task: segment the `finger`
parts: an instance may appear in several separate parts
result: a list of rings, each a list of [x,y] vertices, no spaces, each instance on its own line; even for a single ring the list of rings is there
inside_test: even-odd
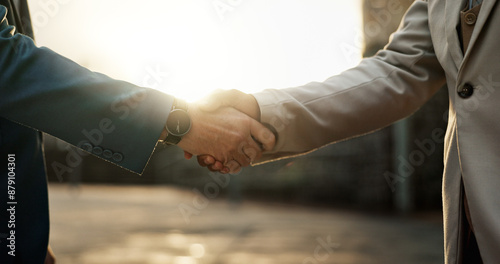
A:
[[[244,145],[248,145],[250,143],[248,142],[242,142],[239,147],[237,151],[232,158],[233,160],[237,162],[240,167],[245,167],[250,165],[252,161],[249,157],[245,154],[242,146]],[[231,167],[230,166],[231,171],[233,171]],[[226,166],[228,165],[226,164],[225,164]]]
[[[273,132],[265,126],[262,124],[256,121],[250,123],[250,132],[253,138],[262,145],[262,150],[265,151],[271,151],[274,147],[276,143],[276,138]]]
[[[252,138],[251,138],[247,141],[249,142],[244,142],[244,144],[241,149],[241,150],[244,154],[250,161],[250,163],[258,159],[262,156],[262,149],[260,145]]]
[[[199,165],[202,167],[206,167],[207,165],[205,162],[203,157],[201,156],[197,156],[197,160]]]
[[[254,140],[250,134],[246,141],[240,142],[237,149],[237,153],[232,155],[234,156],[231,158],[238,162],[241,167],[245,167],[250,165],[253,161],[259,159],[262,154],[262,149],[259,143]],[[259,126],[260,123],[253,119],[249,118],[249,129],[251,134],[252,126]]]
[[[185,159],[190,160],[193,156],[194,155],[188,152],[184,151],[184,155]]]
[[[229,173],[234,174],[236,174],[241,171],[241,166],[236,160],[232,160],[228,162],[224,165],[229,169]]]
[[[216,162],[215,158],[209,155],[200,155],[196,157],[200,166],[205,167],[212,165]]]
[[[214,161],[216,162],[212,165],[209,165],[208,168],[210,171],[217,172],[222,172],[224,168],[224,165],[219,161]]]

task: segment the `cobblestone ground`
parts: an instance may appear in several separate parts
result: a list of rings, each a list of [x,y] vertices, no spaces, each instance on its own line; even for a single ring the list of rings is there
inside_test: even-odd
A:
[[[244,202],[239,205],[232,205],[224,199],[207,199],[192,191],[163,186],[153,187],[85,185],[75,188],[66,185],[50,184],[51,235],[50,241],[58,259],[58,264],[161,264],[165,263],[180,264],[261,264],[302,263],[315,264],[326,263],[349,264],[378,263],[443,263],[442,228],[439,218],[434,215],[429,218],[404,218],[372,215],[341,210],[312,208],[256,202]]]

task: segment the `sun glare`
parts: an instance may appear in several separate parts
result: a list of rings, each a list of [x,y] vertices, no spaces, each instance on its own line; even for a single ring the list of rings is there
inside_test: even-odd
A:
[[[361,56],[359,39],[361,28],[360,1],[324,0],[313,1],[257,0],[248,1],[220,0],[211,1],[199,0],[150,0],[134,1],[112,0],[81,0],[51,1],[52,7],[44,6],[45,1],[30,0],[30,5],[38,45],[46,46],[93,70],[146,87],[151,87],[191,101],[198,99],[216,89],[239,89],[246,92],[253,92],[268,88],[283,88],[300,85],[312,81],[320,81],[358,63]]]

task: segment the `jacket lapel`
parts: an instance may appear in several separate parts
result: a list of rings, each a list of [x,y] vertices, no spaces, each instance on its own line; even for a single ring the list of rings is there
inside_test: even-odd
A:
[[[495,0],[483,0],[482,6],[478,16],[477,21],[470,40],[468,49],[465,52],[465,59],[467,58],[471,50],[474,48],[474,44],[475,44],[480,34],[482,29],[486,22],[493,8],[497,1]]]
[[[450,0],[446,1],[445,14],[446,21],[445,25],[445,30],[447,41],[449,51],[457,69],[459,69],[463,59],[463,55],[461,49],[457,28],[460,22],[460,12],[463,7],[465,7],[465,1],[456,1]]]

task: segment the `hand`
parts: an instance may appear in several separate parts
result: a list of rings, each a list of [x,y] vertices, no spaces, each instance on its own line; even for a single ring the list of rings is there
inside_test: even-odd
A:
[[[210,171],[214,172],[218,172],[224,174],[226,174],[230,172],[229,168],[224,166],[220,161],[218,161],[213,157],[207,154],[203,154],[205,155],[198,155],[197,158],[199,165],[203,167],[207,167]],[[184,154],[185,159],[189,160],[190,159],[194,156],[190,153],[185,151]]]
[[[216,110],[211,112],[200,111],[198,104],[190,104],[189,108],[189,112],[192,122],[192,126],[190,132],[184,136],[178,145],[185,151],[194,155],[209,154],[216,160],[228,168],[230,172],[234,173],[239,171],[241,167],[247,166],[254,160],[259,158],[262,154],[262,150],[271,149],[274,145],[274,140],[269,140],[270,137],[274,139],[274,135],[264,126],[252,118],[233,108],[227,107],[220,107]],[[255,140],[263,143],[260,146]]]
[[[45,259],[44,264],[55,264],[56,262],[55,256],[50,246],[48,246],[47,250],[47,254]]]
[[[257,102],[253,96],[237,90],[229,90],[227,91],[219,91],[212,94],[203,100],[203,101],[200,105],[200,109],[210,112],[222,107],[232,107],[246,114],[256,120],[260,120],[260,109]],[[212,171],[217,171],[223,173],[227,173],[227,168],[223,166],[223,164],[212,156],[208,155],[198,156],[198,163],[202,166],[207,168]],[[263,145],[267,146],[265,150],[270,150],[274,147],[275,141],[274,134],[270,133],[262,136],[258,139]],[[189,153],[185,153],[185,157],[189,159],[193,156]]]
[[[260,122],[260,108],[256,99],[251,95],[234,89],[232,90],[219,90],[202,99],[199,105],[200,109],[208,112],[212,112],[220,108],[225,106],[234,108]],[[267,139],[270,141],[274,141],[274,137],[273,139]]]

